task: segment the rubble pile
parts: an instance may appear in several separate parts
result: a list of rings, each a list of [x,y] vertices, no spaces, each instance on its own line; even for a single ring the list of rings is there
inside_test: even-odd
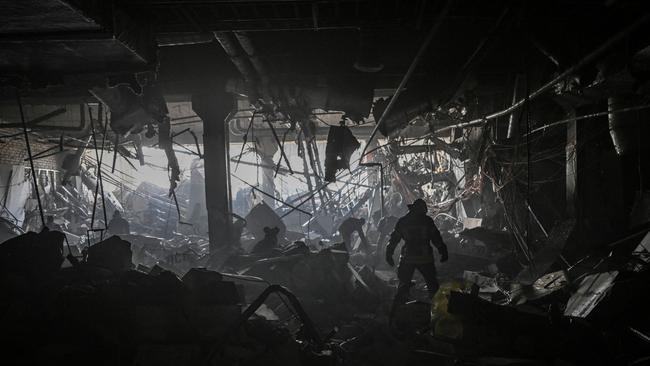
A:
[[[62,269],[65,236],[57,231],[24,234],[1,244],[4,343],[11,346],[2,358],[9,363],[28,363],[45,361],[81,363],[94,362],[149,364],[255,364],[273,354],[271,364],[360,364],[389,365],[405,359],[414,364],[433,362],[464,364],[544,364],[553,360],[569,365],[595,364],[606,360],[608,364],[619,364],[624,356],[627,363],[643,357],[648,323],[641,320],[648,301],[636,294],[648,292],[648,235],[630,252],[584,260],[573,268],[555,271],[556,262],[532,283],[507,278],[504,274],[467,271],[457,285],[443,285],[431,303],[417,299],[401,306],[391,321],[386,317],[393,289],[383,275],[367,266],[356,268],[348,263],[348,253],[335,247],[317,251],[295,250],[250,262],[239,268],[239,276],[200,268],[184,269],[170,265],[183,276],[163,268],[164,260],[149,267],[131,260],[139,257],[132,244],[116,235],[89,247],[80,258],[67,258],[72,265]],[[539,347],[545,350],[540,359]]]
[[[0,326],[0,365],[309,365],[402,365],[515,366],[650,365],[650,143],[650,13],[647,1],[613,0],[541,1],[420,1],[339,0],[153,1],[1,0],[0,23]]]
[[[224,278],[217,272],[201,269],[191,269],[181,278],[171,272],[155,266],[147,273],[134,269],[129,243],[115,236],[89,247],[87,259],[76,261],[73,267],[61,268],[64,236],[59,232],[30,232],[0,244],[0,257],[3,263],[1,277],[3,333],[2,342],[7,346],[1,357],[3,364],[32,364],[44,362],[82,364],[92,363],[111,364],[233,364],[252,363],[271,354],[284,354],[277,362],[291,360],[294,365],[303,357],[315,357],[318,348],[304,342],[278,324],[262,317],[242,318],[243,297],[242,288]],[[334,358],[323,353],[319,358]]]

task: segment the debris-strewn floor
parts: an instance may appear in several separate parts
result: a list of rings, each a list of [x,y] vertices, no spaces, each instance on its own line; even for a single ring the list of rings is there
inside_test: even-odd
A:
[[[649,320],[644,315],[647,299],[642,296],[650,290],[647,266],[648,252],[641,246],[627,254],[583,261],[581,266],[549,273],[528,286],[486,273],[466,272],[464,280],[445,281],[431,305],[419,283],[413,289],[414,300],[402,306],[391,321],[387,317],[393,293],[392,271],[350,266],[347,253],[326,248],[318,252],[304,251],[245,263],[237,275],[196,268],[170,271],[156,264],[151,267],[133,262],[133,258],[145,258],[131,249],[139,247],[114,236],[92,246],[82,257],[69,256],[61,232],[45,232],[21,235],[0,245],[2,268],[2,364],[23,364],[250,365],[264,364],[277,365],[398,365],[563,365],[630,364],[647,356]]]
[[[650,365],[650,143],[650,9],[648,0],[491,0],[393,0],[0,0],[0,366],[9,365],[349,365],[353,366],[414,365]]]

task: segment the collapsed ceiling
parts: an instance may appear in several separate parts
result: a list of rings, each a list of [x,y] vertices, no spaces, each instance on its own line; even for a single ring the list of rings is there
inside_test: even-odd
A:
[[[647,251],[648,206],[650,169],[647,143],[650,95],[650,14],[645,0],[512,1],[432,0],[112,0],[0,0],[0,190],[3,208],[0,216],[13,234],[59,225],[57,231],[25,234],[0,245],[0,261],[26,276],[58,276],[63,259],[46,243],[58,241],[58,229],[66,234],[69,267],[109,269],[101,285],[146,289],[157,307],[158,291],[173,288],[189,323],[203,333],[205,324],[184,308],[206,301],[238,323],[215,328],[255,327],[249,317],[290,317],[291,339],[301,342],[301,355],[331,361],[371,354],[364,342],[384,325],[423,323],[395,337],[396,347],[412,347],[403,336],[424,349],[409,349],[410,357],[482,364],[498,361],[463,352],[468,345],[482,355],[511,355],[510,364],[546,357],[578,364],[600,359],[572,341],[584,334],[592,345],[602,341],[601,333],[616,339],[646,339],[647,322],[637,326],[629,313],[606,314],[600,302],[619,310],[626,287],[647,288]],[[437,230],[426,231],[444,263],[439,265],[442,288],[432,292],[436,271],[416,266],[427,281],[427,294],[420,280],[413,290],[422,296],[395,315],[388,284],[399,283],[396,302],[412,282],[391,268],[397,238],[411,241],[398,230],[398,218],[416,210],[420,198]],[[288,287],[271,286],[252,302],[223,277],[230,275],[250,287],[273,282]],[[644,355],[631,343],[621,341],[601,352],[631,362]],[[261,304],[272,291],[288,298],[296,314],[285,314]],[[213,344],[201,346],[211,361],[229,354],[220,347],[234,343],[200,333]],[[163,172],[164,187],[134,177],[143,166]],[[53,266],[17,267],[14,254],[38,256]],[[300,304],[304,299],[320,326],[335,329],[323,340]],[[398,268],[406,268],[409,248],[406,244]],[[549,346],[542,357],[532,345]],[[206,296],[217,287],[223,299]],[[391,324],[379,315],[390,308]],[[514,352],[510,346],[522,338],[522,346]],[[120,232],[111,232],[111,223],[119,223]],[[500,329],[499,337],[490,336],[490,329]],[[536,333],[522,328],[532,322]],[[242,313],[238,301],[250,305]],[[105,239],[105,232],[123,236]],[[614,290],[619,300],[605,297]]]

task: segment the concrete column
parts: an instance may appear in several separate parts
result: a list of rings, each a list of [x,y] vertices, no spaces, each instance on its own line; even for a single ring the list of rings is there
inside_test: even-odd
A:
[[[192,95],[192,108],[203,121],[203,139],[205,167],[206,206],[208,214],[208,229],[211,253],[230,245],[232,228],[231,202],[229,160],[229,132],[225,120],[234,106],[233,97],[229,93],[212,90]]]
[[[263,165],[262,170],[262,190],[275,198],[275,184],[274,180],[275,170],[274,168],[277,162],[274,159],[274,154],[279,150],[277,143],[273,137],[267,136],[256,138],[257,152]],[[264,195],[262,199],[266,202],[269,207],[274,208],[276,204],[274,200]]]
[[[621,166],[609,134],[608,118],[604,116],[567,123],[566,170],[566,184],[567,214],[577,220],[574,236],[575,244],[571,246],[578,255],[582,255],[623,235],[627,216],[623,203],[623,190]],[[607,106],[602,103],[577,107],[574,114],[578,116],[606,110]]]

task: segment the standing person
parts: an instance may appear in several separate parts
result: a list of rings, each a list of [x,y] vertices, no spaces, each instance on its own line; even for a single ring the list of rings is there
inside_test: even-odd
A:
[[[112,218],[109,223],[108,228],[108,233],[115,235],[126,234],[130,234],[130,226],[127,220],[123,219],[119,210],[115,210]]]
[[[265,227],[263,229],[265,234],[264,238],[255,245],[251,252],[252,254],[256,254],[261,255],[268,257],[273,255],[278,247],[278,234],[280,231],[280,229],[276,227],[273,228]]]
[[[234,213],[232,214],[235,219],[232,225],[231,239],[230,244],[234,249],[241,250],[241,237],[244,230],[247,224],[246,220],[242,217]]]
[[[40,220],[38,204],[36,199],[33,194],[26,201],[24,207],[24,216],[22,228],[26,231],[36,231],[43,228]]]
[[[425,280],[430,297],[435,294],[439,287],[436,275],[433,252],[430,243],[436,247],[441,256],[440,262],[446,262],[448,258],[447,247],[434,223],[433,219],[426,215],[427,211],[427,205],[422,199],[418,199],[408,206],[409,212],[397,221],[386,249],[386,261],[390,266],[394,266],[393,255],[395,249],[401,240],[405,241],[401,254],[397,272],[399,283],[391,311],[391,318],[396,308],[407,301],[412,278],[416,269],[421,273]]]
[[[346,245],[348,252],[352,253],[352,245],[353,233],[356,232],[361,240],[360,249],[364,250],[366,253],[370,253],[370,245],[363,231],[363,226],[366,222],[364,218],[359,218],[349,217],[340,224],[339,228],[339,232],[342,238]]]
[[[50,231],[62,231],[62,227],[54,222],[54,217],[52,216],[47,216],[46,223],[45,227],[46,226]]]

